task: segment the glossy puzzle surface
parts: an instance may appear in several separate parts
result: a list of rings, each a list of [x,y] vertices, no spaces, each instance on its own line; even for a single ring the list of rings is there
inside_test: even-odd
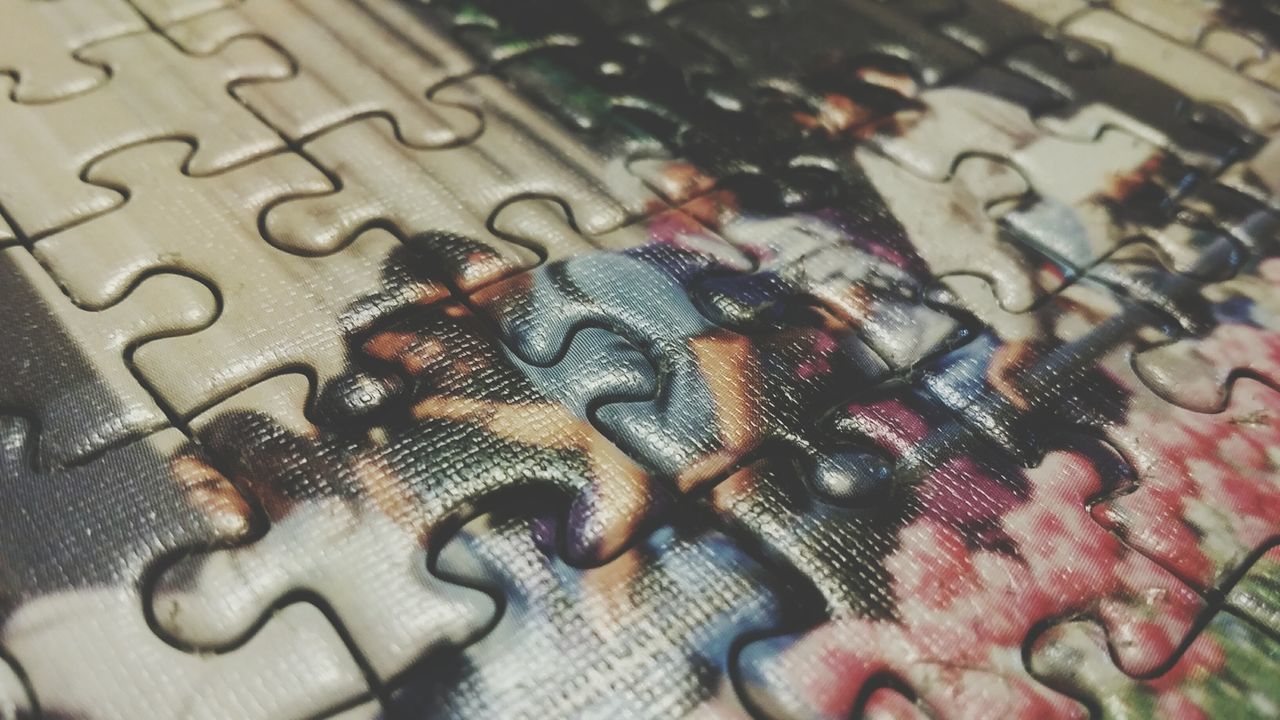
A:
[[[1259,0],[0,0],[0,565],[0,720],[499,718],[1280,718],[1280,3]]]

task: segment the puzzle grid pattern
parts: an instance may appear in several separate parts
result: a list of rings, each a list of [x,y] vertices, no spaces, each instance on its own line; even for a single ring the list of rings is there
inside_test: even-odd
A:
[[[554,0],[0,0],[0,299],[0,718],[697,718],[1280,717],[1280,139],[1280,5],[1223,0]]]

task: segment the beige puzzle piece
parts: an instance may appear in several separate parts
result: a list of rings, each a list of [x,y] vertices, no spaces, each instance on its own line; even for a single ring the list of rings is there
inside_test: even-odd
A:
[[[1014,312],[1029,308],[1042,292],[1035,284],[1032,264],[1013,243],[1003,237],[997,221],[988,211],[991,202],[1024,195],[1029,189],[1021,174],[1009,165],[983,157],[968,158],[960,162],[949,182],[939,183],[924,179],[867,150],[858,150],[857,160],[896,218],[900,219],[911,242],[935,274],[972,273],[982,267],[1002,307]]]
[[[0,73],[12,73],[18,78],[10,99],[22,103],[39,103],[48,102],[91,89],[106,80],[104,69],[76,60],[74,52],[89,43],[119,35],[146,30],[146,24],[124,0],[0,0]]]
[[[407,6],[395,0],[250,0],[233,8],[211,13],[170,28],[166,32],[185,48],[197,54],[210,54],[233,37],[261,32],[292,57],[297,67],[296,75],[285,82],[239,83],[232,91],[267,122],[291,138],[301,140],[360,115],[383,111],[394,117],[403,142],[414,147],[437,147],[470,138],[480,131],[481,120],[471,111],[427,100],[428,90],[448,79],[474,70],[468,55],[447,36],[416,20]]]
[[[288,60],[257,39],[242,39],[230,44],[213,56],[197,57],[184,54],[160,35],[138,34],[108,40],[82,50],[82,58],[110,67],[111,80],[101,88],[60,102],[27,106],[0,99],[0,134],[23,141],[0,143],[0,202],[20,229],[33,238],[105,211],[119,203],[121,193],[114,189],[89,185],[80,180],[81,171],[95,158],[135,142],[162,137],[192,137],[199,146],[186,169],[195,175],[217,172],[284,145],[282,138],[236,101],[227,91],[229,83],[255,77],[287,77],[290,71]]]
[[[478,77],[465,81],[465,88],[450,88],[449,97],[479,109],[485,119],[485,130],[474,142],[449,150],[414,150],[398,142],[392,123],[383,117],[366,118],[327,132],[305,146],[306,152],[345,183],[335,194],[287,201],[267,212],[265,225],[268,237],[282,247],[305,253],[332,253],[370,226],[388,227],[431,252],[447,238],[464,238],[493,256],[482,261],[474,257],[441,258],[453,280],[466,291],[550,259],[561,257],[592,247],[581,237],[558,246],[527,247],[518,240],[499,239],[486,228],[489,221],[509,200],[539,196],[559,198],[569,206],[578,230],[588,236],[607,232],[652,209],[657,201],[626,168],[622,159],[605,162],[517,98],[493,77]]]
[[[57,465],[168,424],[166,416],[127,366],[125,350],[141,339],[190,331],[206,326],[217,314],[216,300],[204,286],[187,278],[167,274],[147,279],[130,292],[121,302],[98,313],[78,308],[68,299],[25,247],[13,247],[0,252],[0,296],[7,308],[5,322],[0,324],[0,373],[6,380],[0,392],[0,406],[30,408],[39,415],[42,431],[40,450],[43,462]],[[91,371],[76,372],[76,363],[84,363]]]
[[[1280,94],[1253,81],[1194,48],[1180,44],[1117,13],[1105,10],[1094,10],[1075,17],[1063,26],[1068,35],[1106,48],[1114,60],[1137,68],[1184,93],[1193,100],[1228,110],[1254,131],[1265,132],[1280,124]]]
[[[270,246],[258,233],[258,219],[265,206],[291,195],[332,190],[322,174],[297,154],[272,155],[245,166],[201,179],[178,172],[191,147],[178,141],[144,144],[107,157],[87,170],[91,180],[130,187],[132,194],[123,208],[37,242],[34,250],[75,297],[86,303],[109,302],[143,274],[161,268],[196,274],[221,292],[221,313],[215,323],[199,333],[149,342],[136,351],[133,363],[175,411],[186,417],[282,367],[309,366],[324,381],[342,372],[345,362],[344,332],[338,321],[350,302],[380,289],[388,256],[399,243],[386,232],[373,233],[338,255],[326,258],[301,257]]]

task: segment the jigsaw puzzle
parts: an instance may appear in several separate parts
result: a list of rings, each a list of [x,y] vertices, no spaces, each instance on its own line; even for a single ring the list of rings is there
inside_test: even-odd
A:
[[[1280,6],[1270,0],[32,0],[0,0],[0,643],[0,720],[539,718],[1280,718]]]

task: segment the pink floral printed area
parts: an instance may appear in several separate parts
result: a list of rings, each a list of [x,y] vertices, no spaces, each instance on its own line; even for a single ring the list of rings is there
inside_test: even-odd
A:
[[[1141,441],[1131,450],[1142,455],[1139,481],[1133,492],[1094,506],[1092,515],[1103,525],[1123,535],[1128,543],[1200,588],[1214,588],[1234,572],[1252,551],[1280,533],[1280,474],[1276,454],[1280,449],[1280,394],[1258,382],[1240,381],[1234,385],[1230,405],[1224,412],[1213,414],[1198,413],[1155,403],[1136,405],[1126,423]]]
[[[998,467],[966,455],[929,463],[933,468],[915,489],[921,512],[898,533],[899,547],[886,559],[896,603],[894,620],[847,618],[829,621],[804,634],[762,642],[743,653],[749,675],[768,685],[771,698],[791,698],[790,713],[813,718],[848,718],[863,684],[886,672],[905,680],[934,711],[961,717],[1033,717],[1081,715],[1085,710],[1073,701],[1049,690],[1026,671],[1022,658],[1023,642],[1043,623],[1074,616],[1088,616],[1105,626],[1111,647],[1122,667],[1131,674],[1151,672],[1169,660],[1205,606],[1200,597],[1173,575],[1098,525],[1086,510],[1089,500],[1103,491],[1105,483],[1095,458],[1082,451],[1057,451],[1032,470]],[[852,421],[892,456],[927,443],[927,420],[901,403],[885,402],[848,408]],[[974,529],[995,524],[979,534]]]

